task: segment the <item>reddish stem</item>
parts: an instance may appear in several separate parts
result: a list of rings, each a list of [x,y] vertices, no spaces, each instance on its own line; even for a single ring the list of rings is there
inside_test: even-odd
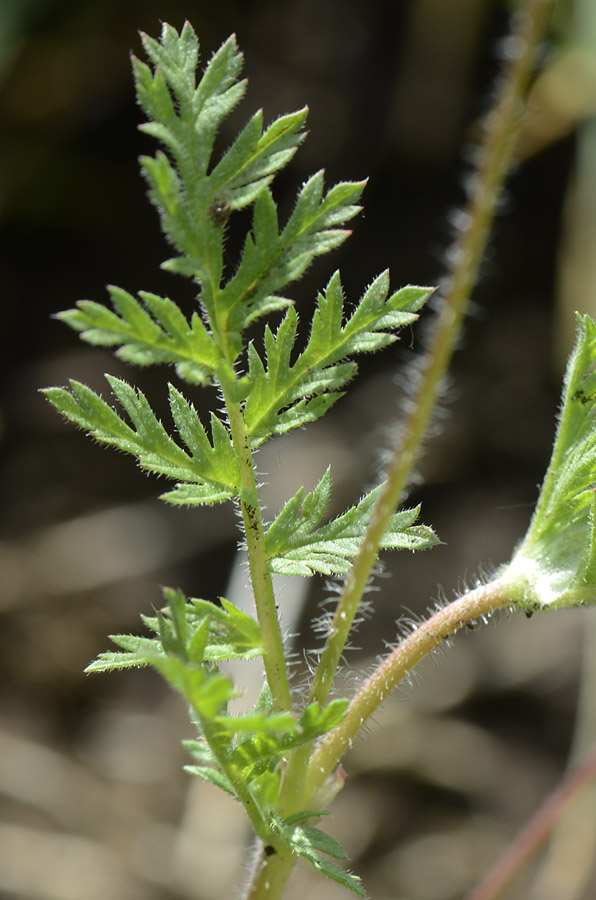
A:
[[[503,855],[480,884],[467,896],[466,900],[494,900],[500,896],[505,889],[546,839],[570,800],[596,776],[596,746],[585,758],[583,762],[571,771],[551,794],[538,811],[509,846]]]

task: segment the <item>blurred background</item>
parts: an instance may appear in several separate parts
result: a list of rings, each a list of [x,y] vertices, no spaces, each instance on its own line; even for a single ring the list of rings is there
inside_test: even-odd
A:
[[[139,133],[128,52],[141,53],[138,29],[157,36],[162,19],[179,28],[187,17],[200,35],[204,62],[233,30],[245,54],[249,93],[220,137],[224,148],[255,108],[263,106],[267,120],[308,103],[310,138],[275,184],[275,197],[287,212],[303,179],[324,165],[328,183],[369,176],[363,212],[344,248],[317,262],[292,292],[306,321],[316,292],[340,266],[347,296],[357,299],[371,279],[389,265],[393,284],[440,282],[456,228],[469,156],[506,47],[508,5],[498,0],[218,0],[0,0],[0,272],[3,300],[0,412],[0,894],[5,900],[225,900],[243,880],[250,837],[234,803],[184,773],[181,739],[193,736],[182,703],[150,672],[84,677],[83,667],[108,645],[106,634],[139,630],[139,617],[161,603],[159,584],[178,586],[191,596],[243,598],[247,574],[237,553],[238,525],[231,506],[190,512],[168,508],[156,499],[162,487],[125,457],[95,445],[49,410],[37,389],[77,378],[106,393],[105,370],[134,381],[166,415],[163,369],[133,371],[104,351],[88,347],[51,316],[82,298],[106,300],[105,283],[169,295],[190,311],[194,294],[187,283],[158,269],[168,253],[137,169],[137,155],[154,151],[150,140]],[[395,641],[400,617],[421,615],[430,604],[506,561],[526,528],[550,451],[564,361],[573,341],[573,310],[595,311],[596,28],[591,0],[558,3],[520,143],[520,164],[509,182],[439,423],[419,468],[420,482],[410,494],[445,544],[430,553],[389,557],[375,597],[376,612],[359,631],[348,675],[369,670],[385,642]],[[591,614],[583,611],[507,618],[458,638],[419,670],[412,686],[399,690],[345,761],[349,782],[334,803],[330,828],[347,849],[374,900],[456,900],[475,883],[596,734],[589,717],[596,681],[582,667],[596,641]],[[399,413],[404,369],[419,346],[415,330],[378,358],[364,359],[352,389],[323,422],[267,446],[258,457],[270,517],[301,484],[310,490],[331,462],[336,514],[372,484]],[[596,802],[588,796],[511,896],[545,900],[592,898]],[[327,594],[321,579],[278,583],[283,617],[298,653],[314,644],[308,623]],[[341,888],[300,867],[287,896],[344,897]],[[229,266],[232,271],[242,226],[229,234]],[[215,398],[198,390],[193,402],[204,411]]]

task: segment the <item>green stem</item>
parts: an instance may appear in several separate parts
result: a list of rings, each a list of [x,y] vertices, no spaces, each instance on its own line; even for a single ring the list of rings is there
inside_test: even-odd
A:
[[[290,875],[296,862],[296,858],[287,847],[281,847],[273,854],[267,855],[264,845],[260,844],[253,866],[252,876],[241,900],[278,900],[282,897]]]
[[[552,0],[526,0],[514,16],[511,41],[519,46],[519,50],[505,68],[495,104],[485,121],[484,137],[479,152],[480,163],[474,178],[463,220],[465,224],[454,249],[454,262],[422,365],[418,387],[387,473],[387,477],[374,509],[358,555],[346,581],[313,682],[310,699],[323,703],[328,694],[354,618],[378,556],[380,544],[389,520],[404,493],[438,399],[442,383],[458,341],[473,286],[476,281],[496,209],[499,196],[511,164],[523,101],[534,65],[537,47],[543,35]]]
[[[240,463],[241,477],[240,505],[243,519],[251,578],[257,614],[263,641],[263,657],[266,676],[277,711],[291,710],[291,697],[282,638],[271,577],[267,564],[263,523],[258,498],[253,461],[243,418],[239,405],[228,399],[223,388],[228,413],[233,444]]]
[[[313,746],[312,741],[294,750],[284,774],[279,797],[279,805],[281,811],[286,817],[304,808],[305,802],[305,791],[306,777]]]
[[[219,752],[219,744],[212,723],[203,717],[195,707],[195,712],[201,724],[201,731],[218,761],[222,769],[236,793],[237,797],[244,807],[256,834],[263,839],[267,838],[269,830],[266,822],[244,779],[238,776],[237,769],[230,764],[226,755]]]
[[[498,579],[469,592],[436,612],[398,645],[365,682],[352,699],[344,719],[320,741],[311,759],[307,773],[306,796],[311,799],[313,794],[334,770],[358,733],[388,695],[413,668],[443,641],[458,631],[472,620],[489,616],[497,609],[509,606],[511,601],[503,583]]]
[[[417,630],[401,642],[366,681],[354,697],[342,722],[319,742],[306,771],[305,806],[311,805],[314,796],[337,766],[366,722],[388,695],[411,670],[443,641],[461,629],[470,621],[489,616],[496,610],[511,605],[505,585],[497,579],[466,594],[441,609],[420,625]],[[262,855],[260,865],[255,868],[251,882],[243,900],[279,900],[296,859],[291,854],[280,852],[267,857]],[[294,754],[292,760],[300,759],[295,772],[302,771],[305,757]],[[294,785],[301,779],[295,778]],[[289,797],[292,793],[286,788]]]
[[[254,465],[244,418],[239,403],[232,399],[226,376],[219,380],[228,416],[232,441],[240,467],[240,500],[254,599],[263,642],[263,658],[266,677],[277,711],[291,710],[291,697],[282,638],[271,577],[267,566],[264,531],[256,484]],[[218,315],[218,304],[213,302],[214,315],[209,319],[229,372],[233,373],[234,354],[230,344],[227,321]],[[210,286],[212,297],[218,296],[219,275],[211,279]]]

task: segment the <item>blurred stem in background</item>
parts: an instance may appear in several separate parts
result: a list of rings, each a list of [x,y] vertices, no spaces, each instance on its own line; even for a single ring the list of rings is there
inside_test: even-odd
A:
[[[543,863],[534,881],[529,900],[578,900],[589,895],[585,892],[594,876],[594,863],[596,859],[596,784],[592,778],[577,795],[572,797],[554,829]],[[569,769],[574,769],[580,761],[596,743],[596,610],[582,610],[585,614],[583,660],[575,731],[569,761]]]

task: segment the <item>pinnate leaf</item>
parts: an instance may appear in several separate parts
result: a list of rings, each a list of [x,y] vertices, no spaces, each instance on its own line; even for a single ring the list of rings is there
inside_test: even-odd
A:
[[[263,131],[263,122],[262,111],[255,113],[222,158],[212,170],[209,177],[212,186],[219,196],[225,199],[232,209],[240,209],[252,203],[263,189],[270,183],[275,173],[289,162],[305,135],[303,128],[308,111],[304,109],[280,117]]]
[[[211,418],[212,442],[208,437],[193,406],[174,387],[170,386],[170,404],[173,418],[186,450],[172,439],[153,412],[144,394],[123,381],[112,376],[106,376],[114,394],[130,418],[131,426],[94,391],[77,381],[71,381],[69,389],[54,387],[44,391],[51,404],[69,420],[86,431],[99,441],[135,455],[143,469],[183,482],[190,494],[181,500],[175,491],[162,497],[172,502],[201,503],[212,503],[231,498],[238,493],[240,481],[238,463],[226,428],[214,413]],[[198,497],[191,494],[192,489],[197,489]]]
[[[372,490],[356,505],[326,525],[319,525],[328,507],[331,484],[329,468],[313,491],[304,497],[302,488],[287,502],[266,533],[266,549],[270,570],[279,574],[311,576],[316,572],[329,575],[346,573],[358,551],[380,488]],[[381,544],[381,549],[426,549],[439,543],[435,533],[428,526],[414,525],[420,511],[420,507],[395,513],[391,518]]]
[[[347,854],[335,839],[318,828],[296,822],[295,817],[284,820],[271,813],[272,825],[279,835],[283,837],[294,853],[304,859],[317,870],[332,880],[349,889],[361,897],[367,897],[358,877],[341,868],[321,854],[342,860],[347,859]]]
[[[207,662],[217,662],[223,659],[250,659],[262,654],[262,639],[259,625],[252,617],[222,598],[221,606],[198,598],[188,598],[179,590],[164,587],[163,594],[167,605],[154,616],[141,616],[144,623],[158,638],[148,638],[129,635],[116,635],[111,639],[128,652],[124,654],[103,654],[99,659],[110,662],[103,668],[111,668],[150,664],[154,653],[172,652],[181,657],[198,663]],[[111,665],[113,656],[124,656],[119,665]],[[94,662],[88,671],[98,671],[99,667]]]
[[[123,359],[141,366],[174,362],[178,376],[191,383],[209,384],[219,362],[219,352],[196,312],[189,323],[178,306],[169,299],[145,292],[139,292],[142,303],[121,288],[108,287],[114,311],[93,301],[85,300],[79,301],[76,308],[60,313],[56,317],[81,333],[82,338],[89,344],[112,347],[118,346],[117,355]]]
[[[235,39],[232,35],[212,57],[197,85],[198,40],[187,22],[179,35],[170,25],[165,25],[159,42],[143,34],[143,46],[155,70],[133,58],[133,64],[139,100],[150,120],[142,129],[165,145],[166,152],[141,159],[143,173],[149,185],[150,195],[159,212],[163,230],[182,255],[167,261],[166,268],[209,282],[214,271],[221,268],[222,228],[231,212],[253,203],[279,170],[288,163],[305,135],[303,128],[307,113],[306,109],[280,117],[263,130],[262,111],[255,113],[220,160],[209,170],[215,135],[221,123],[244,94],[246,82],[237,80],[243,64]],[[203,297],[203,301],[209,308],[209,297]]]
[[[280,309],[289,302],[279,295],[280,291],[301,277],[314,258],[340,245],[349,235],[351,231],[336,227],[352,219],[362,208],[357,203],[367,182],[342,182],[324,194],[324,174],[321,170],[311,177],[299,192],[295,208],[286,225],[280,232],[275,204],[267,188],[261,191],[255,201],[252,232],[247,236],[239,268],[221,292],[220,303],[228,314],[230,327],[239,333],[258,317],[276,308]]]
[[[266,325],[265,334],[265,363],[253,344],[249,348],[249,376],[252,387],[246,402],[245,417],[252,444],[257,447],[272,434],[284,433],[320,417],[341,395],[341,390],[354,374],[356,365],[345,360],[355,353],[376,350],[397,340],[392,330],[417,320],[417,312],[431,293],[431,289],[409,286],[389,295],[389,273],[385,272],[376,278],[365,292],[354,312],[346,320],[344,308],[344,298],[339,273],[335,272],[325,291],[319,295],[307,348],[292,361],[297,328],[297,317],[294,309],[289,309],[275,334]]]
[[[225,41],[208,63],[198,84],[196,78],[199,45],[195,32],[187,21],[180,34],[170,25],[164,24],[159,42],[145,34],[141,34],[144,50],[155,68],[153,74],[147,65],[133,58],[133,65],[139,101],[149,117],[171,132],[171,143],[180,171],[205,175],[208,166],[216,131],[222,121],[241,98],[245,90],[245,82],[237,81],[243,62],[233,35]],[[187,144],[193,149],[192,158],[184,160],[183,155]],[[197,137],[190,142],[192,128]]]
[[[278,733],[270,734],[271,728],[265,724],[271,715],[263,714],[263,724],[251,726],[254,733],[240,743],[230,756],[234,766],[244,769],[261,763],[275,761],[289,751],[312,741],[329,731],[342,721],[349,701],[342,699],[332,700],[323,710],[316,702],[309,705],[298,720],[293,717],[282,718],[277,716],[280,720],[273,730]]]

